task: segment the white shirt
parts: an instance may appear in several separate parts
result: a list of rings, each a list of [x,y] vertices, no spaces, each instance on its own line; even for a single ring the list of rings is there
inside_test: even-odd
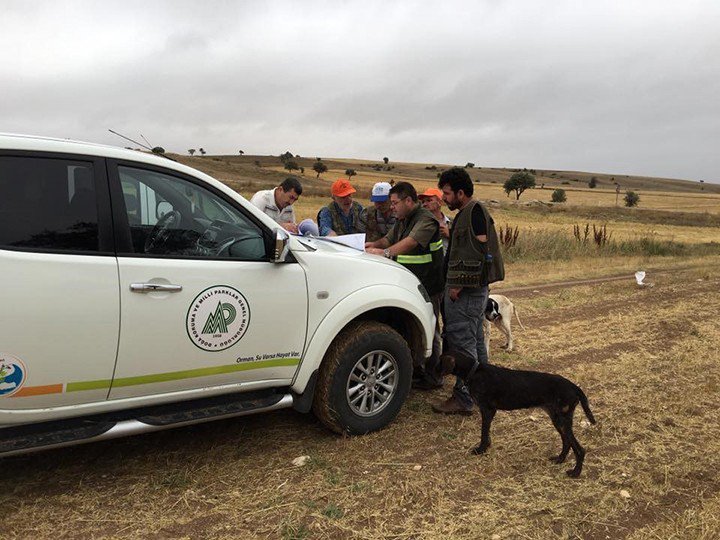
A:
[[[294,223],[296,222],[294,210],[292,205],[287,206],[281,210],[277,207],[274,194],[275,192],[275,188],[271,189],[258,191],[251,199],[251,203],[254,205],[279,224],[289,222]]]

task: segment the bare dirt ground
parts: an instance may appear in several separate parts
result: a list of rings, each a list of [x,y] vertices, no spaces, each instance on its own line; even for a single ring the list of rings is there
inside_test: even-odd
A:
[[[414,392],[396,421],[383,431],[362,437],[340,438],[323,429],[312,416],[286,411],[4,460],[0,500],[4,513],[2,538],[306,538],[582,539],[720,538],[720,424],[716,419],[720,400],[720,271],[709,265],[655,275],[653,288],[639,289],[631,278],[570,286],[518,290],[508,294],[515,301],[527,331],[515,327],[517,352],[503,353],[497,331],[493,333],[492,361],[506,366],[554,371],[570,378],[585,390],[599,424],[589,427],[579,409],[575,415],[576,434],[588,451],[582,478],[573,481],[563,473],[573,462],[558,466],[547,461],[561,447],[557,434],[542,411],[499,412],[493,425],[493,446],[483,458],[468,454],[479,438],[479,417],[447,417],[433,414],[429,404],[446,396],[453,381],[447,380],[444,390],[428,393]],[[301,454],[310,456],[309,464],[297,468],[290,462]]]

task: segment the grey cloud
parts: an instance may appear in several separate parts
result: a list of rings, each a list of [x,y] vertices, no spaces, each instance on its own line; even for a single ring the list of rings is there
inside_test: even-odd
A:
[[[147,136],[155,143],[177,151],[201,145],[212,152],[278,152],[289,147],[298,153],[406,160],[590,170],[719,180],[717,159],[720,80],[720,39],[716,35],[720,7],[709,0],[677,4],[663,1],[651,3],[632,1],[589,4],[567,2],[545,5],[530,1],[421,3],[337,2],[182,2],[111,4],[90,2],[40,3],[23,10],[13,1],[0,25],[0,46],[16,51],[0,74],[0,131],[30,132],[123,144],[104,132],[109,127]],[[75,24],[77,35],[66,31],[56,44],[49,29]],[[33,29],[32,39],[23,39],[23,25]]]

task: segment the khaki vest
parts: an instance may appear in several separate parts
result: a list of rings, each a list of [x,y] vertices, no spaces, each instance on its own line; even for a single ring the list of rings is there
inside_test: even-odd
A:
[[[449,286],[464,287],[480,287],[504,279],[504,267],[493,219],[483,205],[477,201],[472,201],[459,212],[454,219],[451,234],[450,250],[447,255],[448,261],[446,280]],[[475,205],[479,205],[483,212],[486,224],[487,242],[482,244],[475,235],[472,229],[472,212]]]
[[[380,211],[373,205],[366,208],[367,223],[366,228],[366,240],[372,242],[383,238],[393,226],[396,220],[391,216],[391,224],[386,221],[382,224],[378,222],[377,216]]]
[[[350,234],[350,231],[346,231],[337,206],[333,200],[325,207],[329,210],[332,220],[332,229],[337,235]],[[364,208],[358,203],[354,201],[353,202],[351,209],[353,233],[363,232],[361,229],[361,215]],[[320,213],[318,213],[317,221],[319,224],[320,218]]]

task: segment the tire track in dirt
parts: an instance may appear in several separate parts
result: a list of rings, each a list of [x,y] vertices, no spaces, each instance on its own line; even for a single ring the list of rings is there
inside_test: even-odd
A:
[[[615,281],[629,280],[631,281],[635,279],[634,274],[624,274],[620,274],[588,279],[581,279],[514,287],[491,287],[491,294],[496,293],[505,295],[509,293],[515,293],[532,292],[536,290],[547,290],[562,289],[576,286],[597,284]],[[704,263],[703,265],[693,265],[679,266],[671,268],[650,268],[645,271],[654,275],[660,275],[699,268],[705,267]],[[514,297],[530,296],[521,294]]]

